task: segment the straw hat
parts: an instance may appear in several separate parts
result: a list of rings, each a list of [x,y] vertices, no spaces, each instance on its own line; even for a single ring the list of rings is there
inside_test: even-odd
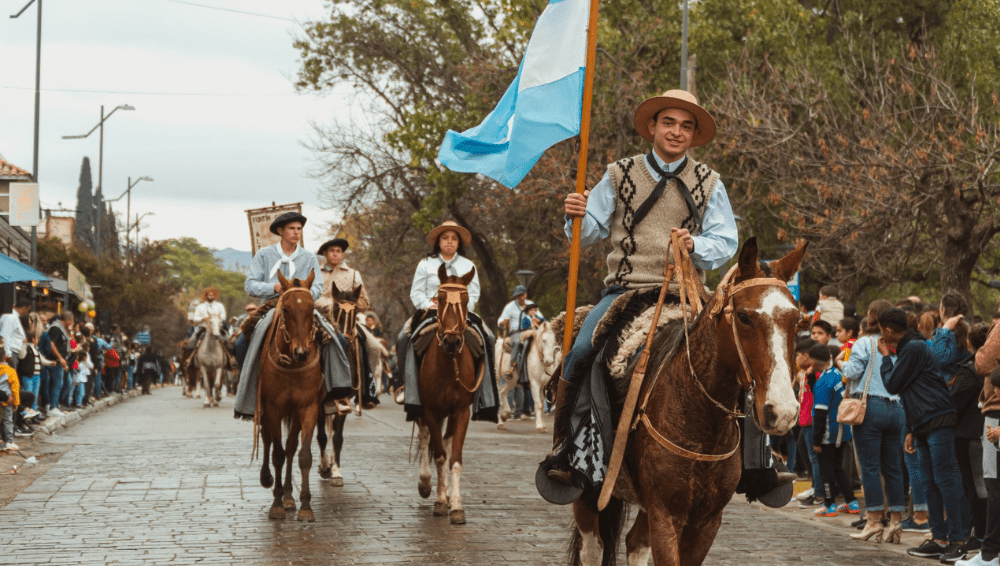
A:
[[[214,287],[209,287],[202,290],[201,295],[201,299],[206,302],[211,294],[214,298],[214,299],[218,299],[220,295],[219,289]]]
[[[666,91],[663,95],[651,97],[642,102],[635,111],[633,123],[637,133],[647,141],[652,142],[654,137],[649,133],[648,123],[660,111],[667,108],[678,108],[690,112],[696,119],[696,130],[692,139],[691,147],[698,147],[706,144],[714,138],[716,130],[716,125],[714,119],[704,108],[699,105],[696,97],[687,91],[675,89]]]
[[[431,230],[426,237],[429,245],[434,246],[437,242],[439,235],[446,231],[453,231],[457,233],[463,245],[468,247],[471,243],[471,233],[465,228],[453,221],[445,221],[440,225]]]

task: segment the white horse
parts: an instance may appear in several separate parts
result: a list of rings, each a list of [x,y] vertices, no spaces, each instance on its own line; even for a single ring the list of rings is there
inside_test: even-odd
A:
[[[221,397],[223,370],[226,364],[225,350],[220,333],[220,323],[212,318],[206,328],[206,332],[196,350],[193,361],[199,370],[201,379],[199,385],[199,389],[203,388],[205,393],[204,407],[218,406]]]
[[[546,433],[543,417],[544,398],[543,389],[561,360],[560,349],[550,323],[546,321],[531,331],[521,332],[522,341],[533,334],[534,338],[526,354],[528,378],[535,407],[536,432]],[[497,341],[495,352],[498,379],[506,373],[512,377],[499,384],[499,391],[501,406],[497,428],[505,431],[505,422],[513,412],[507,402],[507,396],[517,385],[520,380],[518,367],[511,367],[511,354],[504,351],[504,341]]]

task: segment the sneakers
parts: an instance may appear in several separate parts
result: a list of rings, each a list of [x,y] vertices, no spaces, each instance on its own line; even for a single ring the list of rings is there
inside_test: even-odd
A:
[[[814,512],[814,515],[818,517],[834,517],[838,515],[836,504],[832,504],[828,507],[822,506]]]
[[[913,532],[926,533],[930,531],[929,522],[917,523],[912,517],[903,521],[901,524],[903,532]]]
[[[1000,566],[1000,557],[996,557],[991,560],[984,560],[981,555],[978,554],[972,558],[965,560],[958,560],[955,564],[958,566]]]
[[[19,451],[19,447],[15,444],[11,442],[6,444],[3,449],[9,451]]]
[[[907,554],[918,557],[935,558],[940,558],[949,548],[942,546],[933,540],[927,540],[918,547],[908,549]]]
[[[946,564],[954,564],[959,560],[964,559],[967,553],[965,547],[965,543],[950,543],[945,549],[944,553],[940,556],[940,562]]]
[[[31,419],[36,417],[40,415],[39,414],[38,412],[31,408],[26,408],[23,412],[23,417],[26,419]]]
[[[796,496],[796,499],[800,501],[810,498],[814,495],[814,489],[810,487]]]
[[[849,503],[844,503],[837,507],[838,512],[852,514],[859,514],[860,512],[859,506],[857,500],[855,500]]]
[[[822,498],[811,496],[807,498],[799,501],[799,508],[807,508],[814,507],[818,505],[822,505]]]
[[[968,554],[972,554],[976,553],[980,551],[982,546],[982,541],[975,537],[971,537],[965,544],[965,549]]]

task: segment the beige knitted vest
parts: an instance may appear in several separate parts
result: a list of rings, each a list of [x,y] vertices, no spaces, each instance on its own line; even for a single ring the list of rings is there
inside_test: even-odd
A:
[[[700,232],[674,179],[668,182],[661,197],[638,226],[631,225],[634,213],[652,192],[658,180],[654,178],[645,162],[645,155],[638,155],[620,160],[607,167],[615,194],[616,204],[611,227],[610,238],[613,248],[607,259],[609,273],[605,280],[605,286],[618,285],[630,289],[657,287],[662,284],[664,264],[671,227],[687,228],[694,236]],[[702,216],[720,175],[705,165],[689,158],[679,176],[689,189]]]

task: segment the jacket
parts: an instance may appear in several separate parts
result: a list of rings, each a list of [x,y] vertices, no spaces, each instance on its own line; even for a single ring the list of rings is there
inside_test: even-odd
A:
[[[884,356],[881,369],[881,374],[887,391],[891,394],[898,394],[902,399],[906,416],[907,431],[912,431],[922,424],[940,416],[957,413],[954,404],[945,384],[940,376],[940,371],[928,344],[922,335],[914,329],[910,329],[898,343],[895,365],[889,356]]]
[[[968,360],[964,363],[959,365],[951,389],[951,397],[957,411],[958,423],[955,428],[955,438],[968,439],[980,439],[983,432],[984,416],[978,405],[978,398],[981,391],[982,378],[975,372],[975,364],[973,360]]]

